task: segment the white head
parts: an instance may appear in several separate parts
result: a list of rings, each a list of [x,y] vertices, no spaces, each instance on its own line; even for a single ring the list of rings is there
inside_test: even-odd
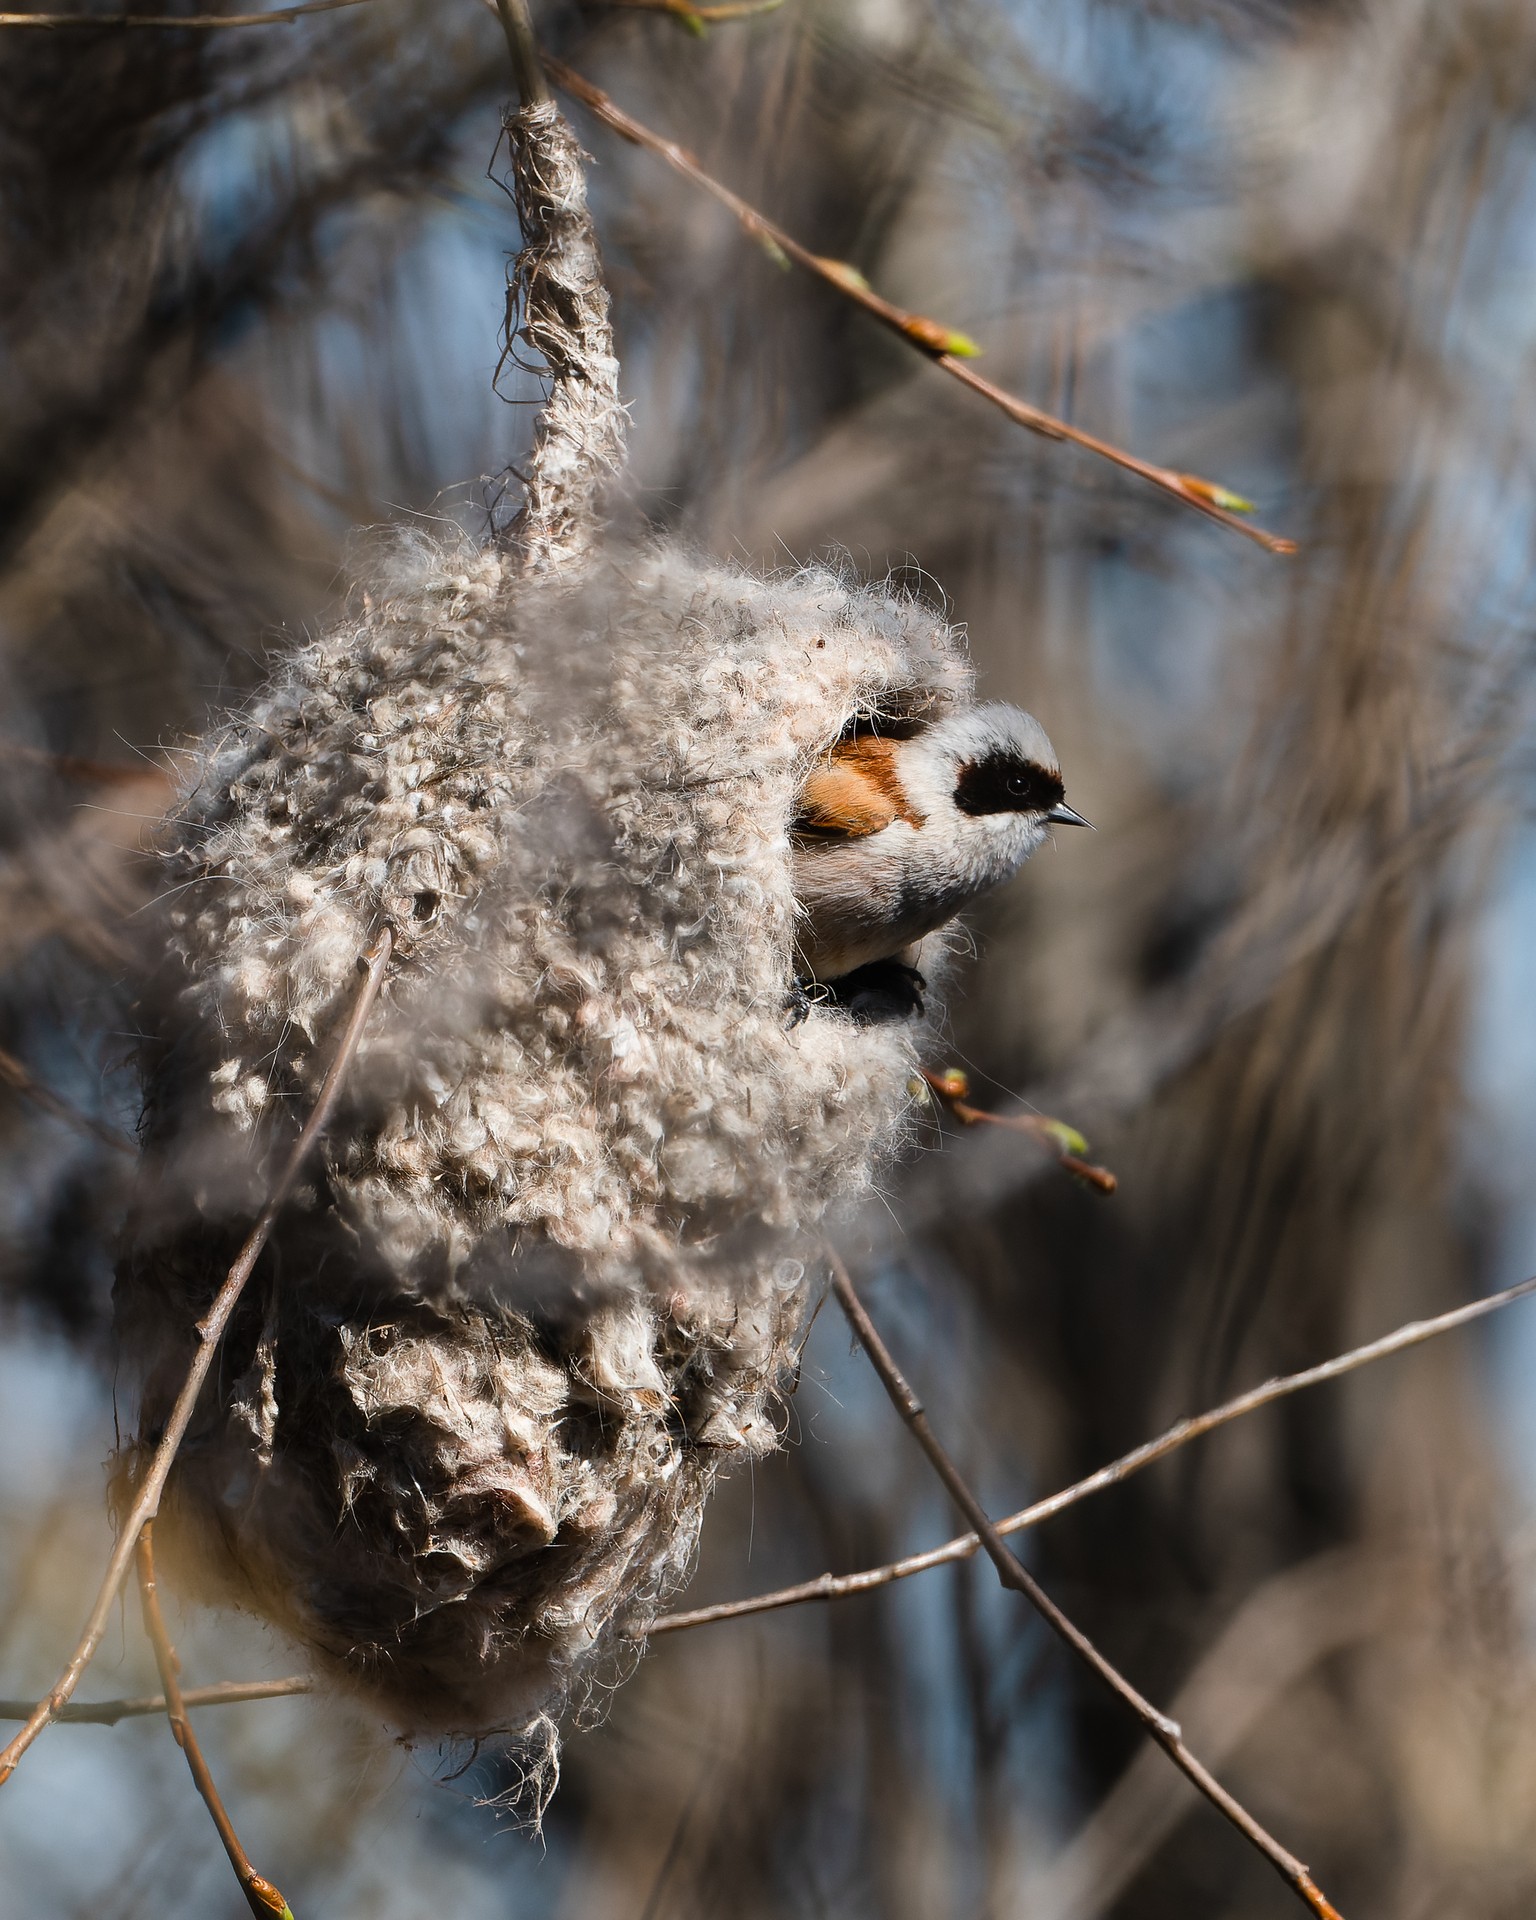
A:
[[[1009,872],[1039,845],[1053,824],[1089,824],[1064,802],[1063,784],[1055,751],[1039,722],[1031,714],[1002,703],[988,703],[964,710],[939,721],[903,745],[902,779],[916,807],[964,836],[984,862]]]

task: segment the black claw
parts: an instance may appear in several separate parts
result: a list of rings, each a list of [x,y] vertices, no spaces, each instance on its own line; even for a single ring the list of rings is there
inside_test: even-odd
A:
[[[792,1031],[807,1019],[813,1003],[805,981],[798,977],[792,981],[785,998],[785,1031]]]

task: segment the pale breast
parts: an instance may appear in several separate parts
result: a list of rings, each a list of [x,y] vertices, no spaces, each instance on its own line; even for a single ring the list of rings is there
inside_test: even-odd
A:
[[[793,858],[794,886],[804,916],[796,932],[800,969],[817,979],[832,980],[874,961],[890,958],[952,918],[971,893],[952,872],[932,872],[928,862],[918,859],[920,835],[902,822],[896,822],[875,836],[851,841],[810,843],[796,847]]]
[[[1044,836],[1039,828],[1016,816],[999,816],[995,821],[946,823],[935,817],[915,827],[899,817],[877,830],[851,836],[830,831],[796,833],[793,845],[793,878],[803,917],[796,932],[800,970],[822,980],[836,979],[860,966],[899,955],[906,948],[952,920],[969,903],[1010,876]]]

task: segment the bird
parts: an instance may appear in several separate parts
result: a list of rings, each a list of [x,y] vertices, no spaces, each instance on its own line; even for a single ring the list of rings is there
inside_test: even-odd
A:
[[[995,702],[966,707],[930,722],[878,731],[872,724],[856,725],[834,744],[799,789],[789,830],[793,886],[798,906],[796,993],[832,999],[867,1020],[922,1012],[923,977],[910,962],[917,942],[955,917],[969,902],[1010,877],[1057,825],[1092,825],[1065,802],[1057,755],[1036,718],[1012,705]]]

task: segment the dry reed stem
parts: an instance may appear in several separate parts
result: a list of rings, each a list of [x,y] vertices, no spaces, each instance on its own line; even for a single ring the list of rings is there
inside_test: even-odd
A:
[[[169,1636],[160,1604],[153,1557],[153,1522],[146,1522],[138,1535],[136,1551],[142,1615],[164,1689],[165,1710],[174,1738],[186,1757],[195,1784],[210,1813],[255,1920],[293,1920],[292,1912],[282,1893],[253,1867],[228,1814],[186,1713],[186,1702],[179,1683],[179,1660]]]
[[[1184,1743],[1180,1726],[1148,1701],[1051,1599],[1015,1557],[931,1429],[924,1410],[871,1322],[840,1259],[828,1248],[833,1291],[892,1402],[957,1506],[971,1523],[1004,1585],[1023,1595],[1064,1643],[1088,1665],[1140,1722],[1145,1730],[1203,1795],[1262,1854],[1320,1920],[1343,1920],[1315,1883],[1306,1865],[1281,1845],[1209,1771]]]
[[[927,317],[906,311],[876,294],[851,265],[818,256],[704,170],[689,151],[655,133],[626,113],[605,93],[556,58],[543,61],[550,78],[620,136],[656,155],[731,211],[748,234],[823,280],[1017,423],[1050,439],[1072,442],[1151,483],[1155,487],[1278,555],[1294,554],[1297,544],[1251,523],[1222,503],[1238,499],[1218,484],[1144,460],[1035,407],[978,376],[958,355],[976,351],[971,342]]]
[[[236,1704],[307,1694],[315,1691],[315,1681],[308,1676],[297,1675],[269,1681],[227,1682],[181,1691],[181,1702],[184,1708]],[[98,1702],[71,1702],[62,1707],[54,1719],[61,1724],[115,1725],[123,1719],[160,1715],[168,1710],[165,1694],[119,1698]],[[31,1700],[0,1699],[0,1720],[23,1720],[31,1714],[34,1704]]]
[[[74,1128],[116,1151],[130,1155],[136,1155],[136,1145],[127,1135],[96,1120],[36,1080],[24,1064],[7,1050],[0,1048],[0,1081]]]
[[[1535,1275],[1501,1291],[1429,1319],[1410,1322],[1384,1336],[1294,1374],[1275,1377],[1202,1414],[1185,1419],[1079,1481],[994,1523],[994,1530],[1000,1537],[1026,1530],[1093,1495],[1122,1482],[1211,1431],[1303,1389],[1332,1380],[1474,1322],[1536,1292]],[[660,1616],[647,1631],[653,1636],[813,1601],[837,1599],[863,1593],[933,1568],[972,1557],[983,1543],[976,1533],[968,1533],[923,1553],[847,1575],[824,1574],[812,1580],[732,1602]]]
[[[261,1252],[309,1154],[331,1116],[381,984],[394,941],[387,927],[360,963],[366,972],[340,1043],[313,1110],[279,1175],[267,1204],[204,1317],[197,1323],[198,1345],[162,1435],[120,1533],[88,1619],[69,1660],[52,1689],[36,1705],[0,1755],[0,1787],[11,1777],[24,1753],[72,1695],[99,1644],[143,1527],[156,1516],[163,1489],[224,1331]]]
[[[305,0],[305,3],[277,8],[270,11],[226,16],[212,15],[52,14],[0,13],[0,27],[57,29],[92,28],[216,29],[293,23],[302,17],[366,4],[368,0]]]

